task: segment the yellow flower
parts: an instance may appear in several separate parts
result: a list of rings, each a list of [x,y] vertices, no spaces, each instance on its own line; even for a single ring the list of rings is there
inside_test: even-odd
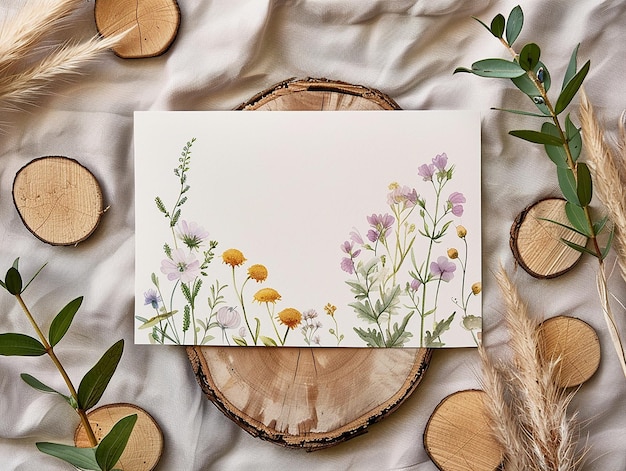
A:
[[[447,254],[450,259],[457,259],[459,254],[458,253],[457,249],[453,248],[451,248],[447,250]]]
[[[254,294],[254,300],[260,303],[275,303],[276,301],[281,299],[281,295],[273,288],[262,288]]]
[[[399,188],[400,186],[397,182],[393,182],[389,184],[388,187],[389,190],[394,190]]]
[[[475,282],[471,287],[472,292],[474,295],[478,295],[482,290],[482,286],[481,282]]]
[[[324,307],[324,309],[329,316],[334,317],[334,314],[337,308],[337,307],[329,303]]]
[[[302,315],[297,309],[291,308],[286,308],[278,313],[278,318],[282,324],[286,326],[291,329],[295,329],[300,323],[302,319]]]
[[[246,260],[246,259],[241,251],[237,249],[232,248],[226,250],[222,255],[224,263],[231,265],[233,268],[237,266],[242,265]]]
[[[456,227],[457,234],[459,238],[463,238],[467,235],[467,231],[465,227],[461,225],[460,225]]]
[[[267,269],[264,265],[258,264],[254,264],[248,268],[248,274],[250,278],[258,282],[262,282],[266,280],[268,273]]]

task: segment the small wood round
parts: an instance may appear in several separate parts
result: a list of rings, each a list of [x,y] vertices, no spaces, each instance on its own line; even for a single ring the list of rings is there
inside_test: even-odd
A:
[[[186,349],[199,384],[207,396],[228,417],[249,433],[283,446],[315,450],[332,446],[365,432],[368,426],[384,418],[399,407],[418,385],[429,364],[431,353],[429,349],[327,348],[245,347],[194,347]],[[390,98],[378,91],[364,87],[331,80],[306,78],[288,80],[260,93],[236,109],[243,110],[397,110],[399,106]]]
[[[40,240],[53,245],[75,245],[90,236],[96,228],[103,213],[103,202],[101,189],[99,183],[90,171],[75,160],[59,156],[37,158],[18,171],[13,184],[13,199],[17,210],[25,226]]]
[[[96,0],[94,10],[96,26],[100,34],[105,37],[110,37],[128,31],[118,44],[113,48],[113,52],[121,58],[144,58],[158,56],[167,51],[177,36],[181,18],[179,6],[176,0]]]
[[[539,327],[540,338],[546,359],[560,359],[555,380],[559,386],[563,388],[575,387],[590,379],[597,370],[599,366],[601,355],[600,343],[596,332],[590,325],[579,319],[566,316],[557,316],[543,322]]]
[[[125,449],[115,468],[125,471],[150,471],[155,468],[161,457],[163,448],[163,437],[162,432],[155,420],[145,411],[135,405],[121,403],[107,405],[93,410],[88,413],[88,418],[98,442],[104,437],[119,420],[130,415],[137,414],[138,418]],[[82,424],[76,430],[74,440],[76,446],[86,448],[91,446]]]
[[[522,268],[534,277],[546,279],[557,277],[569,271],[581,257],[581,253],[567,246],[561,239],[565,239],[578,245],[584,246],[587,241],[586,237],[556,223],[569,225],[565,210],[565,200],[557,198],[548,198],[540,201],[528,207],[517,216],[511,228],[510,241],[510,246],[514,256]]]
[[[443,471],[493,471],[499,468],[503,458],[503,450],[492,434],[487,413],[484,404],[486,392],[479,390],[466,390],[454,393],[447,397],[438,405],[428,421],[424,434],[424,444],[426,451],[437,468]]]

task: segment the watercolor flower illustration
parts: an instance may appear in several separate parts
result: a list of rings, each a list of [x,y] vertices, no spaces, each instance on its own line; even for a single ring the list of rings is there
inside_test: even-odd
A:
[[[200,263],[193,254],[187,253],[182,249],[176,249],[171,252],[171,257],[161,261],[161,272],[166,275],[169,281],[179,280],[183,283],[190,283],[200,275]]]

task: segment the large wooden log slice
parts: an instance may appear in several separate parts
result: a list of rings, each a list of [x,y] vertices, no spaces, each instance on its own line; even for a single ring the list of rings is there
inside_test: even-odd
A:
[[[398,408],[418,385],[429,364],[431,349],[316,348],[252,347],[207,347],[193,346],[186,350],[200,386],[210,400],[232,420],[253,435],[280,445],[315,450],[335,445],[365,432],[368,426],[382,419]],[[236,109],[243,110],[394,110],[400,108],[393,100],[376,90],[324,79],[291,79],[262,92]]]

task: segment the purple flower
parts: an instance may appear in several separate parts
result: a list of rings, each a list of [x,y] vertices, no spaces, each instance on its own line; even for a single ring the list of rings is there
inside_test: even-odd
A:
[[[432,164],[440,171],[444,171],[447,164],[447,159],[448,161],[447,154],[445,153],[444,153],[436,155],[437,156],[432,159]]]
[[[439,256],[436,262],[431,262],[430,267],[430,271],[435,277],[439,277],[443,281],[448,282],[454,277],[454,273],[456,269],[456,265],[448,260],[446,256]]]
[[[187,222],[186,220],[182,220],[179,225],[179,231],[178,236],[189,249],[198,249],[202,243],[210,234],[195,222]]]
[[[216,315],[218,323],[222,329],[234,329],[239,327],[240,321],[240,314],[236,311],[234,307],[223,307],[218,310]]]
[[[448,206],[452,211],[455,216],[460,217],[463,213],[464,210],[462,204],[466,202],[465,196],[461,193],[457,192],[453,192],[448,199]]]
[[[395,221],[395,218],[387,213],[383,215],[381,214],[372,214],[371,216],[367,216],[367,222],[371,225],[372,229],[368,230],[367,237],[371,242],[376,242],[376,241],[385,239],[389,232],[391,227]]]
[[[161,272],[167,275],[168,280],[173,281],[179,279],[184,283],[188,283],[194,280],[198,276],[200,275],[200,264],[193,254],[186,254],[183,249],[175,249],[171,254],[171,259],[164,259],[161,263]]]
[[[432,164],[423,164],[418,167],[418,175],[422,177],[424,181],[432,181],[432,178],[435,172],[435,166]]]
[[[361,253],[361,249],[354,250],[354,242],[346,241],[341,245],[341,247],[342,251],[347,254],[351,256],[352,258],[356,258]]]
[[[351,231],[349,235],[351,241],[361,245],[365,244],[364,243],[363,239],[357,231]]]
[[[413,207],[417,202],[418,196],[416,190],[412,189],[407,186],[399,187],[401,186],[397,186],[388,194],[387,201],[389,205],[404,203],[405,207]]]
[[[158,309],[159,303],[161,300],[161,298],[154,289],[149,289],[148,291],[144,292],[144,305],[151,305],[153,309]]]
[[[414,278],[410,283],[410,288],[414,291],[418,291],[421,286],[422,283],[416,278]]]
[[[303,320],[307,320],[316,318],[318,317],[318,313],[313,309],[312,309],[302,312]]]
[[[341,261],[341,269],[346,272],[350,274],[354,274],[354,261],[350,258],[347,257],[343,257]]]

